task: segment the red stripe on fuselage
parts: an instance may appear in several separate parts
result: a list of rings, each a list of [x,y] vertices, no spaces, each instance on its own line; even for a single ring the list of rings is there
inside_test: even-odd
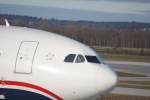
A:
[[[58,100],[63,100],[63,99],[50,91],[39,86],[28,83],[23,82],[11,81],[6,80],[4,81],[0,80],[0,84],[5,85],[12,85],[17,86],[26,87],[38,90],[47,94],[50,96],[51,96],[57,99]]]

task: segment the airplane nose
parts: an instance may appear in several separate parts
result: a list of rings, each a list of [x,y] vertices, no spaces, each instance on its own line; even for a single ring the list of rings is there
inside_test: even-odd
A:
[[[97,89],[99,93],[106,93],[113,89],[116,85],[118,80],[117,77],[116,73],[111,70],[108,66],[102,66],[104,67],[100,67],[97,72],[96,77],[96,89]]]

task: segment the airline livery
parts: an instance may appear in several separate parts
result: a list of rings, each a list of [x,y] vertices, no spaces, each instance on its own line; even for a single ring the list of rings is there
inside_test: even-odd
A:
[[[101,61],[97,53],[89,47],[81,43],[63,36],[52,33],[23,27],[9,26],[7,22],[7,26],[0,26],[0,100],[91,100],[96,98],[108,92],[114,88],[117,82],[117,77],[115,73],[105,64]]]

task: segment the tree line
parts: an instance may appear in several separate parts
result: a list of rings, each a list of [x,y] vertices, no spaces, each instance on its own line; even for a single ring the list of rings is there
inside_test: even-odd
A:
[[[115,48],[150,48],[150,23],[129,22],[102,22],[82,21],[71,21],[61,20],[51,19],[47,19],[32,17],[25,16],[11,15],[0,15],[0,24],[5,24],[4,20],[6,17],[9,21],[11,25],[27,27],[40,29],[59,34],[64,35],[84,43],[90,46],[108,47]]]

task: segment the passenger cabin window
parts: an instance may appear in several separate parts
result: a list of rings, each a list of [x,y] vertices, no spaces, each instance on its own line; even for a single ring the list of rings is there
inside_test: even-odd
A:
[[[85,60],[83,56],[79,54],[76,59],[75,63],[83,63]]]
[[[85,56],[88,62],[93,63],[100,63],[100,62],[96,56],[86,56],[88,55]]]
[[[70,55],[66,56],[64,62],[70,62],[71,63],[72,61],[72,64],[75,58],[76,54],[68,54]]]

